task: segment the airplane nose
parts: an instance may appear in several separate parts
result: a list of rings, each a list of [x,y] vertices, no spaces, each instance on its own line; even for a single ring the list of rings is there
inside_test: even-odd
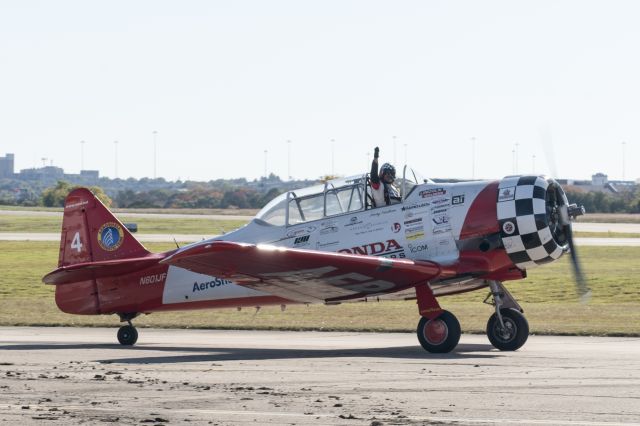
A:
[[[561,216],[563,211],[567,210],[568,202],[565,194],[561,187],[555,180],[541,176],[515,176],[502,179],[499,184],[497,198],[497,218],[499,223],[502,242],[507,253],[514,264],[521,269],[525,269],[557,260],[569,247],[564,225]]]

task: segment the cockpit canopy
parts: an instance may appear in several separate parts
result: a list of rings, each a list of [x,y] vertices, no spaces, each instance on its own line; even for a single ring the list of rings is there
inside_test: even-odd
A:
[[[318,185],[287,192],[277,197],[270,202],[257,214],[255,218],[275,226],[292,225],[373,208],[370,199],[367,194],[369,182],[367,174],[331,180],[322,185]],[[396,184],[400,191],[403,200],[417,184],[429,182],[411,169],[405,166],[402,178],[396,179]]]

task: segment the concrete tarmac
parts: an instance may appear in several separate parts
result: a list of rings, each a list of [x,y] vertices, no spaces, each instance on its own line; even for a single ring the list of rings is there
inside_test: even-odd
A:
[[[485,336],[463,335],[459,346],[452,354],[434,355],[421,350],[414,334],[287,332],[141,329],[138,345],[126,348],[114,343],[116,329],[2,327],[0,333],[0,424],[185,424],[271,424],[376,425],[433,424],[478,425],[640,425],[640,338],[610,338],[533,336],[518,352],[499,352],[491,347]]]

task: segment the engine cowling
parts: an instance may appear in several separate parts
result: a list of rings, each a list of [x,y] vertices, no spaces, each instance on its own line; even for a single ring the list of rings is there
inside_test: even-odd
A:
[[[500,227],[500,234],[503,245],[511,261],[520,269],[524,269],[554,261],[560,258],[568,249],[568,242],[561,216],[568,209],[568,200],[560,185],[555,180],[542,176],[511,176],[501,180],[498,187],[497,202],[497,217]]]

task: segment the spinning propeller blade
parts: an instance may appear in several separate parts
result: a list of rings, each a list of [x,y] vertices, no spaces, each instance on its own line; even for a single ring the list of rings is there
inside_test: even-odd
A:
[[[565,225],[565,234],[567,237],[571,258],[577,292],[580,297],[580,301],[583,303],[587,303],[590,299],[591,295],[591,291],[589,288],[578,257],[573,237],[572,228],[571,224]]]

